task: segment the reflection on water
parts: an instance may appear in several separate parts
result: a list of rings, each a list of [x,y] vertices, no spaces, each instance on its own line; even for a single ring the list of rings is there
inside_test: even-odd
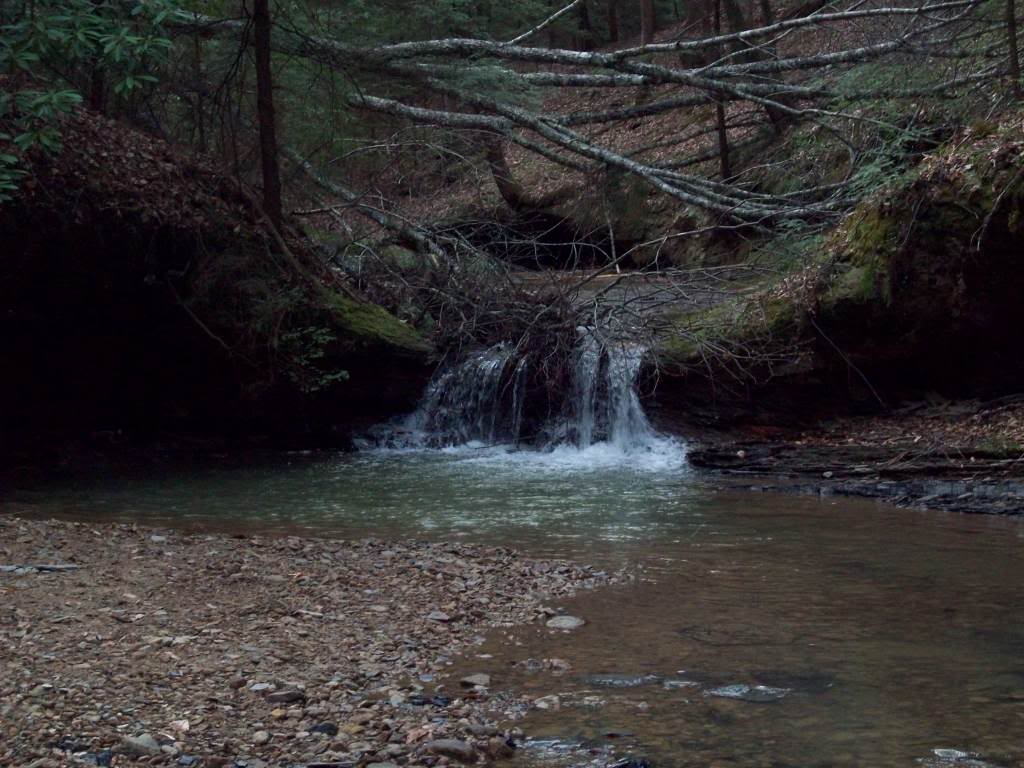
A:
[[[571,634],[530,627],[491,637],[481,655],[461,660],[455,673],[488,671],[496,688],[510,687],[538,696],[559,695],[558,706],[528,715],[527,731],[555,741],[540,762],[581,762],[590,750],[638,753],[667,766],[775,766],[1024,765],[1024,525],[1010,520],[905,511],[868,503],[721,492],[705,487],[683,467],[680,448],[667,443],[654,450],[625,456],[603,446],[542,456],[481,447],[450,451],[299,457],[256,465],[110,472],[16,492],[0,509],[229,527],[351,535],[459,536],[520,546],[534,553],[568,555],[609,567],[632,565],[639,575],[636,583],[581,595],[563,606],[589,623]],[[567,659],[572,669],[560,676],[527,659]]]

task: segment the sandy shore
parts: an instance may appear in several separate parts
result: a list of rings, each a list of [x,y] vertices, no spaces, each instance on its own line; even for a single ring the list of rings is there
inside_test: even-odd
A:
[[[486,718],[487,680],[440,683],[451,658],[473,645],[487,629],[542,620],[549,617],[551,601],[611,580],[606,574],[564,562],[530,560],[508,549],[445,543],[360,541],[193,534],[131,526],[0,518],[0,766],[106,765],[261,766],[435,765],[451,761],[476,762],[507,754],[509,735]]]

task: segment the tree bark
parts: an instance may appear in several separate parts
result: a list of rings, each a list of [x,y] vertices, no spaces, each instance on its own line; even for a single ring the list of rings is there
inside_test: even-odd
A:
[[[724,103],[720,97],[716,102],[716,124],[719,149],[720,173],[723,181],[728,181],[732,176],[727,128],[727,118]],[[721,20],[722,0],[715,0],[713,16],[713,34],[718,37],[721,33]]]
[[[526,196],[522,187],[514,178],[508,165],[505,150],[505,141],[500,135],[496,134],[487,138],[486,158],[491,170],[497,189],[507,204],[515,211],[526,207]]]
[[[1015,0],[1006,0],[1006,21],[1009,52],[1009,72],[1011,80],[1011,91],[1014,97],[1018,99],[1022,98],[1021,69],[1018,45],[1017,26],[1015,7]]]
[[[579,38],[577,48],[583,51],[590,51],[595,47],[594,42],[593,29],[591,21],[587,2],[584,0],[578,7],[578,26]]]
[[[619,1],[620,0],[608,0],[607,5],[607,21],[609,40],[612,43],[618,43],[620,38]]]
[[[281,188],[273,95],[273,83],[271,67],[271,20],[269,10],[269,0],[254,0],[253,22],[257,88],[257,109],[263,185],[263,210],[273,226],[280,230],[282,222],[282,211]]]
[[[652,43],[654,39],[656,19],[653,0],[640,0],[641,34],[641,44],[646,45]]]

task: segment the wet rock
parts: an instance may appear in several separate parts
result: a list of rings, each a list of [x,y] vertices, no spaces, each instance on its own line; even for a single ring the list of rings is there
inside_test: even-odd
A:
[[[335,723],[329,722],[324,722],[316,725],[309,729],[311,733],[317,733],[332,737],[337,735],[339,731],[338,727]]]
[[[580,628],[586,623],[585,620],[579,617],[568,615],[560,615],[550,619],[544,624],[549,628],[563,630],[574,630]]]
[[[443,708],[451,705],[451,698],[440,695],[429,696],[416,694],[408,697],[408,703],[414,706],[431,706]]]
[[[559,696],[555,695],[551,695],[538,698],[534,701],[534,705],[537,709],[546,710],[558,710],[561,706],[561,700]]]
[[[708,696],[738,700],[755,703],[772,703],[780,700],[790,693],[789,689],[758,685],[751,686],[743,684],[736,684],[717,687],[706,692]]]
[[[440,739],[429,742],[424,745],[424,749],[429,753],[450,758],[465,763],[471,763],[476,762],[477,756],[476,750],[472,745],[467,742],[455,739]]]
[[[987,762],[978,755],[964,750],[949,748],[937,748],[932,750],[932,756],[917,761],[926,768],[994,768],[992,763]]]
[[[587,685],[610,688],[631,688],[654,684],[662,681],[662,677],[651,674],[598,674],[583,676],[582,681]]]
[[[137,737],[125,736],[121,740],[122,751],[135,756],[145,756],[159,754],[161,753],[160,745],[155,738],[148,734],[143,734]]]
[[[493,759],[506,759],[513,756],[515,752],[514,744],[507,740],[496,736],[487,740],[486,751],[487,755]]]
[[[180,755],[176,763],[176,764],[185,768],[195,765],[199,762],[198,758],[188,755]]]
[[[675,690],[700,687],[700,683],[691,680],[679,679],[669,679],[663,681],[662,685],[665,690]]]

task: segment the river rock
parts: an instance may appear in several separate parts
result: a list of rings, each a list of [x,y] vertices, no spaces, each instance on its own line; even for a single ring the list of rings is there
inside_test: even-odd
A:
[[[662,677],[651,674],[620,674],[615,673],[611,674],[586,675],[581,680],[588,685],[611,688],[627,688],[644,686],[661,682]]]
[[[668,679],[663,681],[662,685],[665,690],[674,690],[692,688],[700,686],[700,683],[695,681],[682,679]]]
[[[160,745],[155,738],[148,734],[143,734],[136,737],[126,736],[122,738],[122,750],[130,755],[141,756],[155,755],[161,753]]]
[[[443,623],[448,623],[453,619],[447,614],[439,610],[435,610],[428,613],[427,620]]]
[[[978,755],[964,750],[949,748],[937,748],[932,750],[932,756],[919,761],[925,768],[995,768],[992,764],[987,762]]]
[[[610,581],[609,577],[558,560],[543,566],[510,550],[462,543],[378,542],[175,533],[159,550],[173,546],[175,558],[145,557],[152,530],[95,522],[23,521],[0,514],[0,562],[31,563],[53,549],[53,557],[81,562],[81,571],[60,579],[60,609],[53,609],[54,578],[25,577],[0,600],[0,628],[15,637],[31,636],[33,652],[6,657],[5,680],[25,681],[0,690],[0,765],[25,766],[42,757],[64,765],[57,751],[70,752],[84,765],[101,766],[112,762],[98,745],[117,744],[113,765],[211,766],[294,766],[384,763],[442,766],[506,751],[491,740],[506,735],[493,727],[469,730],[472,723],[487,723],[494,714],[483,697],[438,694],[433,687],[453,659],[473,651],[477,638],[493,627],[533,622],[543,601],[562,603],[583,587]],[[480,660],[463,672],[476,691],[487,680]],[[423,745],[432,740],[454,740],[458,747],[429,751]],[[526,710],[531,700],[511,696],[502,709]],[[131,579],[107,567],[110,562],[132,562]],[[384,549],[393,553],[381,570]]]
[[[477,757],[477,753],[474,747],[467,742],[455,739],[441,739],[428,742],[424,747],[426,751],[436,755],[447,757],[465,763],[472,763],[476,761]]]
[[[534,701],[534,705],[537,709],[546,710],[558,710],[561,706],[561,698],[557,695],[550,695],[538,698]]]
[[[506,759],[512,757],[515,752],[515,746],[505,739],[496,736],[490,738],[487,743],[486,748],[487,755],[493,759]]]
[[[302,691],[295,689],[286,689],[288,690],[276,691],[268,694],[266,698],[269,703],[291,703],[306,700],[306,694]]]
[[[332,737],[337,735],[339,731],[338,727],[335,723],[329,722],[322,722],[310,728],[310,733],[317,733]]]
[[[574,630],[580,628],[586,623],[585,620],[579,617],[568,615],[562,615],[551,618],[545,623],[548,628],[563,630]]]
[[[490,676],[483,673],[479,673],[465,677],[460,680],[460,684],[465,687],[471,688],[474,687],[488,687],[490,684]]]
[[[758,685],[752,686],[741,684],[723,686],[709,690],[707,694],[711,696],[745,701],[755,703],[770,703],[780,700],[789,693],[790,689]]]

